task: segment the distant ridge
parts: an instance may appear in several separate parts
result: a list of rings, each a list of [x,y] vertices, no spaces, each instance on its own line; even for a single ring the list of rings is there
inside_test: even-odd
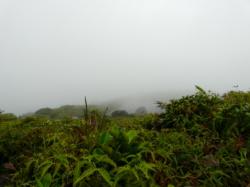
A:
[[[168,92],[160,92],[145,94],[132,95],[115,99],[105,102],[101,103],[102,106],[111,106],[111,108],[120,109],[124,109],[128,111],[130,113],[134,113],[137,108],[142,106],[147,108],[146,109],[150,112],[156,112],[160,111],[156,103],[158,102],[156,101],[161,101],[166,102],[172,99],[176,99],[181,97],[185,95],[193,93],[194,92],[182,91],[172,91]]]
[[[157,105],[157,101],[167,102],[168,101],[172,99],[176,99],[188,94],[190,94],[193,92],[181,91],[172,91],[170,92],[164,92],[145,94],[137,94],[118,98],[104,102],[97,103],[93,104],[90,103],[89,108],[91,109],[106,110],[104,109],[108,107],[108,114],[111,114],[113,111],[118,110],[125,110],[129,113],[133,113],[140,107],[145,107],[148,112],[160,112],[160,110]],[[52,119],[59,119],[67,117],[72,118],[81,118],[83,115],[84,106],[82,105],[62,105],[62,106],[54,108],[44,107],[46,108],[41,108],[36,111],[32,114],[28,114],[30,115],[43,116],[48,117]]]

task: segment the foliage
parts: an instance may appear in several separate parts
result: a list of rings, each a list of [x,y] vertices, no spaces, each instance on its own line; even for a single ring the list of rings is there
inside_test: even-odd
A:
[[[128,112],[124,110],[117,110],[113,112],[112,112],[111,116],[114,117],[120,117],[129,116]]]
[[[33,114],[36,116],[43,116],[51,119],[55,119],[70,118],[70,119],[75,118],[83,118],[83,113],[84,107],[80,105],[65,105],[60,107],[52,109],[50,108],[42,108],[38,110]],[[99,110],[105,110],[101,107],[99,107],[91,105],[90,107],[89,105],[89,109],[92,110],[98,109]]]
[[[178,100],[173,100],[168,103],[159,103],[164,110],[161,114],[149,114],[144,116],[134,117],[108,118],[97,111],[85,111],[86,118],[73,120],[49,120],[45,118],[30,117],[9,122],[3,122],[0,128],[0,176],[5,175],[8,180],[5,180],[5,186],[27,186],[50,187],[110,186],[114,187],[153,186],[171,187],[186,186],[246,186],[250,184],[250,124],[250,112],[249,101],[245,96],[245,92],[230,93],[220,96],[203,90],[197,86],[197,93],[193,95],[184,97]]]
[[[7,121],[12,121],[17,119],[17,118],[14,114],[10,113],[0,113],[0,122]]]
[[[223,95],[223,97],[227,102],[232,103],[236,103],[241,104],[250,103],[250,91],[246,92],[240,91],[231,91]]]

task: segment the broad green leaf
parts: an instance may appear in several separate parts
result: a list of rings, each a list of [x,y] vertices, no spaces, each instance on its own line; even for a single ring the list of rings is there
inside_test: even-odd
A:
[[[59,169],[60,171],[61,165],[62,164],[58,163],[55,165],[54,174],[53,172],[53,177],[55,177],[58,173]]]
[[[155,165],[151,163],[143,162],[139,162],[141,163],[137,166],[139,170],[143,173],[146,178],[149,179],[150,177],[148,173],[149,171],[150,170],[154,171],[154,169]]]
[[[108,172],[104,169],[101,168],[99,169],[98,170],[99,173],[107,183],[111,186],[112,186],[113,182],[112,183],[111,178]]]
[[[113,135],[116,137],[118,137],[120,133],[120,129],[116,126],[114,125],[111,129],[112,136]]]
[[[126,136],[128,139],[128,140],[129,145],[132,141],[132,140],[136,138],[138,133],[137,132],[136,130],[131,130],[127,132],[126,131]]]
[[[92,163],[90,161],[86,160],[82,161],[77,162],[76,166],[73,173],[73,180],[76,181],[81,174],[81,168],[85,166],[85,165],[89,166],[90,165],[91,167]]]
[[[116,171],[115,180],[113,184],[114,184],[113,186],[115,187],[120,180],[125,176],[128,174],[133,174],[134,176],[137,180],[138,182],[139,180],[139,176],[136,170],[132,168],[128,165],[124,165],[126,166],[119,167]]]
[[[73,186],[75,187],[76,185],[87,177],[92,175],[92,174],[98,170],[97,168],[90,168],[86,170],[85,170],[81,176],[76,179],[73,183]]]
[[[104,145],[109,143],[113,138],[113,137],[110,133],[106,132],[103,133],[102,132],[99,138],[99,143]]]
[[[44,165],[48,165],[52,163],[52,161],[51,160],[47,160],[45,161],[39,165],[38,169],[42,168]]]
[[[68,158],[69,158],[76,161],[78,160],[76,157],[70,154],[65,154],[65,157]]]
[[[108,163],[109,164],[116,168],[117,166],[115,162],[106,155],[96,155],[96,157],[95,158],[100,162]]]
[[[36,186],[39,187],[44,187],[42,183],[39,179],[36,179]]]
[[[136,170],[134,169],[131,170],[134,176],[136,177],[137,181],[139,181],[139,176]]]
[[[67,167],[69,164],[69,162],[66,155],[58,155],[57,154],[56,159],[59,160],[62,164],[63,165],[67,168]]]
[[[230,178],[230,176],[225,173],[221,170],[214,170],[216,171],[212,171],[211,174],[218,176],[224,176],[228,178]]]
[[[131,167],[129,165],[125,165],[125,166],[120,167],[115,170],[117,174],[120,174],[131,170]]]
[[[50,174],[47,174],[42,178],[41,182],[43,186],[44,187],[50,187],[52,182],[52,176]]]
[[[78,162],[76,165],[76,166],[73,173],[73,180],[76,181],[80,175],[81,173],[80,174],[81,170],[81,165],[82,167],[81,162]]]
[[[102,155],[104,154],[104,152],[101,148],[97,148],[93,150],[93,154]]]
[[[122,179],[123,176],[127,174],[127,172],[130,172],[131,170],[130,166],[128,165],[127,165],[117,168],[115,177],[114,180],[115,178],[114,185],[112,186],[116,187],[118,182]]]
[[[42,168],[41,173],[41,177],[43,177],[53,164],[54,163],[48,163],[47,165]]]
[[[30,171],[31,167],[34,162],[37,163],[37,160],[32,159],[26,163],[26,168],[25,169],[27,173]],[[36,164],[35,163],[35,165],[36,165]]]

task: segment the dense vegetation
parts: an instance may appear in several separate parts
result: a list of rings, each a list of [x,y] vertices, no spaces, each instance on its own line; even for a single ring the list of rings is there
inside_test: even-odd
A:
[[[46,117],[50,119],[55,119],[72,118],[82,118],[83,116],[83,107],[80,105],[63,105],[63,106],[56,108],[42,108],[36,111],[33,115],[37,116],[38,117]],[[98,110],[102,111],[106,108],[105,107],[99,106],[90,106],[88,107],[92,110]]]
[[[177,186],[250,186],[250,92],[230,92],[222,96],[211,93],[207,93],[197,86],[197,93],[177,100],[173,100],[167,103],[158,103],[163,110],[162,114],[152,114],[135,117],[106,117],[102,112],[94,111],[85,111],[84,119],[51,120],[35,117],[29,117],[24,119],[8,120],[1,120],[0,125],[0,185],[11,186],[65,187],[96,186],[128,187],[139,186],[166,186],[170,187]]]

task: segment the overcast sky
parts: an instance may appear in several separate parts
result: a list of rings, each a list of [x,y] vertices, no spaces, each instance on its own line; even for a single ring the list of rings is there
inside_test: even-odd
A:
[[[125,96],[162,92],[173,90],[193,90],[196,84],[208,89],[218,92],[229,90],[237,83],[241,89],[250,89],[250,0],[244,0],[0,0],[0,107],[6,111],[18,113],[28,112],[43,106],[55,106],[63,104],[80,104],[85,95],[92,101],[104,101]]]

